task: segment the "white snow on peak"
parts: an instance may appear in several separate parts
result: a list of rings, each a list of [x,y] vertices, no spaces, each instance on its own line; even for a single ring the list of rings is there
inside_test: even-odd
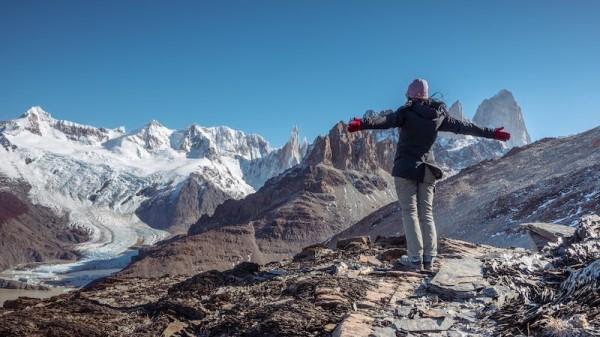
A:
[[[55,140],[60,142],[67,141],[90,145],[95,144],[99,144],[109,139],[122,135],[125,130],[119,129],[114,129],[98,128],[87,125],[75,123],[70,121],[53,119],[52,115],[39,106],[33,106],[18,118],[10,121],[4,122],[4,128],[3,132],[8,135],[26,137],[38,137],[38,142],[42,143]],[[31,142],[36,142],[32,139]]]
[[[271,151],[267,155],[255,160],[242,160],[242,168],[244,175],[244,179],[252,186],[256,189],[260,188],[269,178],[275,176],[283,171],[300,163],[308,151],[308,143],[306,139],[301,143],[299,141],[299,131],[297,127],[293,127],[288,142],[281,147]]]
[[[150,158],[155,154],[164,152],[166,157],[172,157],[171,136],[175,131],[164,126],[154,119],[139,129],[134,130],[130,133],[111,139],[104,143],[104,147],[114,152],[122,155],[128,158]]]
[[[478,108],[472,120],[479,125],[494,128],[504,126],[506,131],[511,132],[511,139],[507,142],[511,147],[516,146],[522,146],[530,143],[531,139],[527,130],[522,112],[512,93],[506,89],[502,89],[494,96],[483,101]]]
[[[193,158],[222,156],[235,157],[247,160],[257,160],[267,155],[271,150],[268,142],[258,135],[253,134],[247,135],[242,131],[232,129],[226,126],[208,127],[204,127],[194,124],[180,134],[177,145],[178,149],[187,153],[189,157]]]
[[[33,106],[27,110],[21,117],[26,118],[31,118],[35,116],[35,117],[46,120],[51,120],[52,118],[50,114],[44,110],[43,109],[42,107],[38,106]]]
[[[241,198],[261,187],[265,180],[298,163],[304,154],[298,144],[298,131],[294,128],[290,141],[281,149],[271,149],[267,141],[259,135],[249,134],[223,126],[205,127],[194,125],[182,130],[172,130],[154,120],[142,127],[127,133],[124,128],[106,129],[56,119],[39,107],[33,107],[19,118],[0,123],[0,138],[16,147],[10,151],[1,146],[0,175],[22,179],[31,185],[30,198],[35,202],[51,208],[60,213],[68,213],[71,225],[88,228],[92,233],[92,240],[79,246],[85,261],[110,260],[124,253],[134,244],[141,242],[150,244],[166,237],[169,233],[151,228],[140,220],[134,213],[147,197],[143,191],[148,189],[177,192],[177,186],[193,174],[203,179],[233,198]],[[65,265],[57,270],[76,268],[76,265]]]

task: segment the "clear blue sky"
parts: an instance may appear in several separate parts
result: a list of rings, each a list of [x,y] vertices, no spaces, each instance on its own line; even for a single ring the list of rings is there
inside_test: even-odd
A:
[[[172,128],[182,128],[194,122],[204,125],[225,125],[263,135],[276,146],[283,145],[293,124],[310,140],[329,129],[332,124],[371,109],[394,108],[402,103],[406,85],[415,77],[428,78],[432,91],[441,91],[448,103],[460,98],[467,116],[472,116],[480,101],[503,88],[511,89],[523,110],[532,138],[571,134],[600,125],[600,19],[600,1],[311,1],[60,1],[4,1],[0,1],[0,119],[13,119],[31,105],[40,105],[57,117],[99,126],[137,128],[153,118]]]

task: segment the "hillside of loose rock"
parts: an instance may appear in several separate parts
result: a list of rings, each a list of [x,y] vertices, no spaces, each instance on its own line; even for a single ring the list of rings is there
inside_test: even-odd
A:
[[[600,126],[574,136],[544,139],[523,147],[515,148],[500,159],[485,161],[468,168],[438,184],[434,200],[434,215],[439,235],[473,242],[504,246],[532,247],[527,235],[516,225],[525,222],[548,222],[572,225],[584,214],[600,214]],[[336,237],[344,237],[358,235],[376,235],[386,233],[402,233],[400,210],[397,203],[392,203],[369,215]]]
[[[0,313],[0,336],[61,336],[65,337],[118,336],[261,336],[268,337],[305,336],[342,337],[399,336],[592,336],[600,331],[600,264],[600,217],[581,218],[576,230],[566,237],[554,237],[539,254],[519,249],[503,249],[446,239],[441,241],[438,271],[435,275],[394,270],[391,262],[406,250],[403,237],[380,237],[372,241],[365,236],[339,241],[334,251],[319,244],[307,247],[290,260],[261,265],[245,262],[227,271],[206,271],[190,277],[170,276],[149,279],[110,277],[91,284],[83,289],[44,300],[23,298],[6,302]]]
[[[392,176],[384,170],[392,165],[387,154],[394,146],[389,142],[376,142],[370,133],[347,133],[344,124],[338,123],[327,135],[316,140],[301,164],[270,180],[257,192],[241,200],[229,200],[218,206],[212,216],[204,216],[190,228],[189,235],[175,238],[141,250],[139,257],[119,274],[130,276],[158,276],[169,273],[190,275],[200,271],[214,268],[222,270],[230,268],[237,263],[247,261],[260,263],[279,260],[295,254],[305,246],[322,241],[343,230],[366,215],[395,199]]]

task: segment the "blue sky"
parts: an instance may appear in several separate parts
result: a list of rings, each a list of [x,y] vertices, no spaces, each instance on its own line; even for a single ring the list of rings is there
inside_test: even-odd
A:
[[[377,110],[396,107],[403,103],[406,85],[415,77],[428,78],[432,91],[441,91],[448,103],[460,98],[467,116],[472,116],[479,103],[504,88],[511,90],[522,107],[532,138],[572,134],[600,125],[600,109],[597,102],[600,92],[600,1],[214,1],[4,1],[0,2],[0,119],[14,118],[32,105],[40,105],[57,117],[99,126],[136,128],[155,118],[171,128],[182,128],[194,122],[204,125],[225,125],[261,134],[275,145],[283,145],[293,124],[310,140],[328,130],[332,124],[371,109]]]

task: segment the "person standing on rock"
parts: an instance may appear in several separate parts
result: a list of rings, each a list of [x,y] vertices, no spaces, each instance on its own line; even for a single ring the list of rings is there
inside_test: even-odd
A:
[[[435,164],[431,150],[439,131],[444,131],[505,141],[510,140],[510,133],[503,131],[503,127],[493,129],[480,127],[470,122],[458,120],[450,116],[444,103],[429,97],[427,80],[415,79],[409,86],[406,93],[407,102],[394,112],[386,115],[378,115],[362,119],[356,117],[348,124],[348,132],[354,132],[367,129],[377,129],[400,128],[399,136],[392,173],[395,178],[395,186],[401,208],[402,220],[407,243],[407,254],[398,260],[398,265],[405,269],[420,271],[424,269],[431,272],[437,252],[437,237],[433,214],[433,198],[436,180],[442,177],[442,170]]]

